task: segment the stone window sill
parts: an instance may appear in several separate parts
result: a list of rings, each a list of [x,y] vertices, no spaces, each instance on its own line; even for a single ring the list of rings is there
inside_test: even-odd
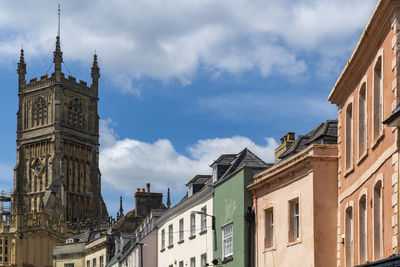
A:
[[[180,244],[184,243],[184,240],[180,240],[179,242],[178,240],[178,244]]]
[[[188,238],[191,240],[196,238],[196,235],[193,235]]]
[[[199,233],[199,235],[203,235],[207,233],[207,229],[203,230]]]
[[[288,247],[296,245],[302,243],[301,239],[299,239],[288,243],[286,246]]]
[[[368,155],[368,153],[366,149],[365,152],[361,155],[357,161],[357,165],[360,165],[365,159]]]
[[[223,264],[225,264],[229,262],[233,261],[233,255],[231,255],[226,257],[220,262]]]
[[[385,135],[384,133],[384,129],[383,128],[382,132],[376,139],[373,143],[371,147],[373,150],[376,149],[376,148],[380,142],[381,142]]]
[[[263,252],[263,253],[272,252],[270,251],[275,251],[276,249],[276,247],[274,246],[270,247],[266,247]]]
[[[165,248],[164,248],[160,250],[161,253],[165,251]]]
[[[166,248],[170,249],[174,247],[173,243],[172,245],[170,245]]]
[[[344,174],[344,177],[346,177],[351,173],[354,171],[354,166],[353,165],[347,169]]]

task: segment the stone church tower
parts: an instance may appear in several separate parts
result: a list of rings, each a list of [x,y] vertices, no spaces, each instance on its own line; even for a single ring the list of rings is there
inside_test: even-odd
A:
[[[61,67],[63,61],[59,34],[56,40],[56,47],[53,55],[54,71],[50,77],[42,75],[39,81],[35,78],[26,83],[26,66],[23,49],[18,64],[18,85],[19,107],[17,114],[17,161],[14,171],[14,187],[11,197],[11,212],[4,212],[0,222],[0,248],[0,266],[52,266],[52,250],[55,243],[63,242],[66,237],[79,232],[83,225],[93,222],[100,224],[108,220],[108,213],[101,195],[101,175],[99,169],[99,127],[98,104],[98,82],[100,75],[96,56],[95,54],[91,71],[92,83],[89,87],[83,80],[78,82],[70,75],[67,79],[63,73]]]

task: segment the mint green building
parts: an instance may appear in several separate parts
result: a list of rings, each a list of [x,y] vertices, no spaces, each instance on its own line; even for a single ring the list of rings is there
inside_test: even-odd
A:
[[[246,186],[253,182],[254,175],[272,166],[272,164],[267,164],[246,148],[238,154],[229,154],[221,155],[211,166],[213,169],[213,184],[214,188],[213,211],[215,218],[216,240],[217,247],[214,251],[214,259],[218,260],[219,265],[229,267],[254,267],[254,214],[251,209],[252,205],[252,197]]]

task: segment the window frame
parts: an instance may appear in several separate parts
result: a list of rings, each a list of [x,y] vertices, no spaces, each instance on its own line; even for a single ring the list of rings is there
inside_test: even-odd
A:
[[[265,224],[265,229],[264,233],[265,237],[264,238],[264,247],[265,249],[269,249],[274,247],[274,210],[272,206],[267,208],[264,211]]]
[[[166,246],[164,245],[166,245],[165,234],[165,229],[162,229],[161,232],[161,250],[164,250]]]
[[[296,243],[301,241],[301,214],[300,197],[296,197],[288,201],[289,205],[288,211],[289,213],[289,233],[288,240],[289,238],[289,243]],[[297,206],[297,214],[296,211],[296,204]]]
[[[372,213],[373,225],[372,229],[373,231],[373,250],[372,248],[373,254],[373,258],[374,260],[381,259],[383,256],[383,222],[384,224],[383,215],[383,191],[384,187],[383,180],[383,174],[379,173],[374,183],[372,196],[373,198],[373,215]],[[380,214],[376,215],[376,188],[379,187],[380,194],[379,199],[379,213]],[[379,238],[377,241],[376,217],[379,218]],[[379,255],[376,255],[376,247],[378,241],[379,243]]]
[[[193,213],[191,214],[190,215],[190,236],[192,237],[196,235],[196,216],[194,215],[197,215]]]
[[[358,134],[358,147],[357,151],[358,159],[357,163],[361,162],[362,159],[367,155],[368,151],[368,76],[365,76],[361,82],[361,84],[358,91],[358,128],[357,126]],[[364,92],[364,98],[363,109],[362,106],[361,100],[362,92]],[[361,115],[361,111],[363,112],[364,120],[365,121],[360,121]],[[363,142],[362,148],[361,145],[361,139]],[[362,126],[363,124],[363,131],[361,131]]]
[[[196,267],[196,257],[191,257],[190,260],[190,267]]]
[[[200,266],[203,267],[208,266],[206,265],[207,263],[207,253],[204,253],[200,255]],[[203,259],[204,261],[204,266],[203,263]]]
[[[353,98],[351,98],[349,102],[346,106],[345,113],[345,135],[344,133],[345,139],[345,152],[344,163],[346,172],[345,175],[350,172],[353,168],[354,154],[354,109]],[[350,117],[349,115],[350,112]]]
[[[234,242],[233,244],[234,238],[233,240],[234,235],[233,230],[233,222],[230,223],[225,225],[226,226],[221,227],[221,231],[222,237],[221,242],[222,240],[222,247],[221,245],[222,251],[222,259],[233,256],[233,250],[234,252],[233,246]],[[228,246],[230,246],[231,250],[230,252],[226,253],[226,243],[227,243],[230,238],[230,240]],[[225,237],[225,232],[227,229],[231,229],[230,231],[230,235],[226,236]]]
[[[345,262],[344,263],[345,267],[355,266],[354,265],[354,249],[355,245],[354,238],[354,206],[352,201],[350,201],[346,206],[344,210],[344,229],[345,233],[344,254],[344,258]],[[347,221],[349,212],[348,210],[350,210],[351,218],[350,217],[350,222]],[[348,259],[348,252],[350,255],[350,259]],[[348,228],[348,224],[350,224],[350,229]],[[349,237],[347,236],[350,235]]]
[[[361,191],[358,201],[358,253],[359,263],[362,264],[367,262],[368,260],[368,227],[367,229],[368,223],[367,224],[368,218],[368,199],[367,190],[365,189]],[[363,201],[365,206],[363,210],[360,208],[362,208],[361,203]],[[362,251],[362,247],[364,247],[364,251]],[[363,212],[364,214],[361,213]]]
[[[383,100],[384,70],[384,62],[383,49],[380,49],[376,56],[373,64],[372,73],[372,117],[372,137],[373,139],[371,148],[374,148],[384,134],[383,125],[384,102]],[[380,62],[380,71],[379,94],[379,98],[377,101],[376,78],[377,80],[376,70],[379,60]],[[378,106],[378,114],[376,111],[376,106]],[[375,129],[378,128],[378,132],[377,129]],[[380,115],[379,113],[380,110]],[[376,117],[379,116],[381,117]]]
[[[185,241],[184,240],[184,218],[181,218],[179,221],[179,242]]]
[[[168,227],[168,247],[172,246],[173,244],[173,224],[170,224]]]
[[[207,206],[205,206],[201,208],[201,232],[206,231],[207,229]]]

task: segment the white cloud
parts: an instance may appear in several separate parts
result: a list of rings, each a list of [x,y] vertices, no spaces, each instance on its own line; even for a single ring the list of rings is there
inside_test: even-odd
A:
[[[211,174],[211,169],[209,165],[222,154],[227,153],[238,153],[246,147],[252,151],[266,162],[273,162],[273,152],[278,143],[272,138],[265,138],[265,145],[260,145],[256,144],[247,137],[237,136],[229,138],[220,138],[201,140],[187,149],[188,156],[182,154],[176,151],[172,143],[166,139],[160,139],[152,143],[148,143],[128,138],[121,140],[115,135],[114,131],[110,128],[111,120],[102,121],[101,126],[100,136],[109,136],[112,132],[113,138],[110,137],[101,145],[105,147],[100,151],[100,166],[102,174],[102,179],[106,184],[124,192],[127,194],[135,190],[138,186],[143,186],[146,182],[150,182],[155,191],[165,191],[166,187],[170,187],[176,192],[182,192],[186,189],[184,185],[197,174]]]
[[[298,75],[307,70],[307,64],[301,56],[304,53],[313,53],[322,58],[341,55],[349,50],[348,43],[354,39],[354,34],[364,26],[376,2],[375,0],[333,0],[287,0],[275,1],[255,0],[251,1],[233,0],[194,0],[190,1],[182,0],[159,1],[153,0],[123,1],[84,1],[73,0],[63,2],[61,24],[62,41],[71,57],[89,63],[92,51],[97,50],[103,72],[113,77],[117,74],[121,75],[115,81],[121,88],[121,92],[138,94],[138,90],[125,78],[136,79],[144,76],[161,79],[178,78],[185,84],[190,83],[190,79],[200,65],[213,69],[236,73],[256,69],[263,75],[280,74]],[[24,43],[27,56],[45,56],[50,57],[57,26],[56,2],[48,0],[44,1],[0,0],[0,62],[16,60],[17,48]]]

